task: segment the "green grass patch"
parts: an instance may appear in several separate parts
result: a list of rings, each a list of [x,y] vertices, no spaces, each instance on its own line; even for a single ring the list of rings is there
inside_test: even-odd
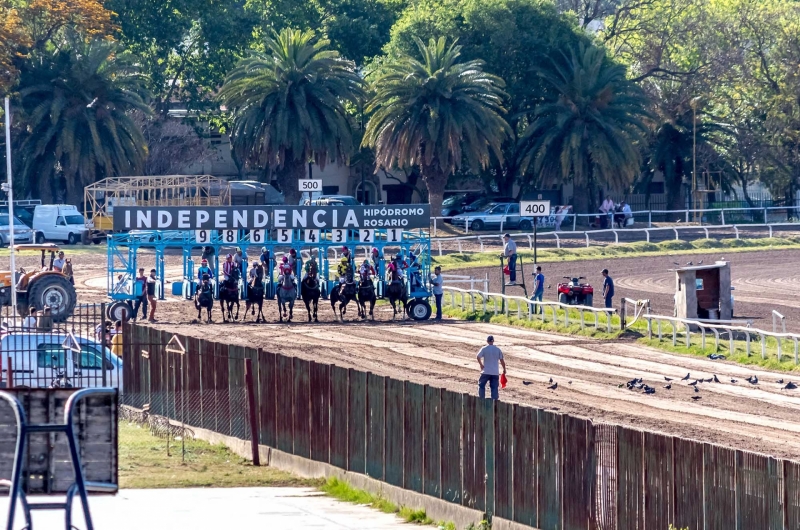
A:
[[[679,255],[703,254],[712,249],[723,249],[728,253],[762,250],[783,250],[800,248],[800,237],[776,237],[774,238],[742,239],[700,239],[692,241],[674,240],[657,243],[640,242],[576,248],[544,249],[538,251],[537,258],[539,263],[586,260],[604,258],[643,257],[666,254]],[[479,267],[499,266],[499,249],[493,251],[480,253],[455,253],[442,256],[432,256],[433,263],[449,269],[461,269]],[[519,248],[519,255],[529,262],[533,260],[533,251]]]
[[[447,530],[457,530],[453,522],[434,521],[429,517],[424,509],[415,509],[403,506],[398,506],[379,495],[375,495],[363,490],[354,488],[347,482],[334,478],[329,478],[319,489],[327,494],[340,501],[361,505],[365,505],[385,513],[396,514],[407,523],[438,526]]]
[[[119,422],[119,479],[121,488],[178,488],[201,487],[245,487],[266,486],[275,487],[298,486],[318,487],[322,480],[302,479],[271,467],[256,467],[250,462],[232,453],[224,446],[211,444],[198,440],[185,440],[185,461],[181,461],[181,440],[170,439],[170,453],[167,453],[167,440],[152,436],[147,428],[125,422]]]

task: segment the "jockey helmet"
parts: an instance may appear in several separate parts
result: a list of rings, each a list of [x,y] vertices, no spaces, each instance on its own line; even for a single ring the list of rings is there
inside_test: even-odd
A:
[[[207,265],[208,264],[208,260],[204,258],[201,260],[201,264]]]
[[[227,254],[226,259],[232,259],[233,255],[232,257],[232,254]]]
[[[369,265],[370,263],[369,259],[365,259],[363,263],[365,265]]]
[[[290,255],[296,255],[296,250],[294,249],[290,249]]]
[[[257,261],[253,261],[253,267],[257,267],[258,266],[258,262]]]
[[[288,257],[284,255],[282,259],[282,260],[284,263],[288,262]]]
[[[348,258],[346,257],[342,257],[340,261],[343,263],[345,263],[349,262]]]
[[[242,251],[241,247],[236,247],[236,252],[242,252]]]
[[[349,250],[347,246],[343,246],[342,248],[342,252],[345,252]]]
[[[268,251],[267,247],[262,247],[261,250],[262,254],[263,253],[269,252]]]

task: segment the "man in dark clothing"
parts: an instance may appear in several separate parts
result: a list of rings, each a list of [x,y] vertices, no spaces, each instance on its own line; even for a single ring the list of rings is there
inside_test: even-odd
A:
[[[157,304],[156,295],[157,273],[156,269],[151,269],[150,274],[146,281],[146,290],[147,300],[150,306],[150,312],[148,320],[151,322],[155,322],[155,317],[154,319]]]
[[[534,275],[534,293],[532,297],[531,296],[531,301],[535,301],[542,302],[544,290],[544,284],[545,278],[542,272],[541,266],[537,266]],[[537,313],[542,311],[541,306],[535,305],[533,308],[533,313]]]
[[[139,268],[139,274],[135,279],[133,285],[133,292],[136,297],[133,310],[133,321],[136,321],[139,308],[142,307],[142,319],[147,319],[148,315],[147,279],[144,268]]]
[[[609,275],[608,269],[603,269],[602,274],[604,278],[603,285],[603,296],[605,303],[605,308],[612,308],[612,299],[614,295],[614,286],[613,279]]]

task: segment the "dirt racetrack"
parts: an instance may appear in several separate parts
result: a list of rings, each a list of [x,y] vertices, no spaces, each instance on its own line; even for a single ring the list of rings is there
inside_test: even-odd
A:
[[[706,254],[653,256],[633,258],[621,258],[563,262],[541,262],[546,279],[544,300],[557,300],[557,283],[563,281],[563,276],[586,276],[595,289],[594,306],[601,305],[602,276],[600,271],[607,267],[615,283],[615,307],[619,308],[619,300],[623,297],[635,299],[650,299],[653,313],[671,316],[673,312],[673,295],[675,287],[675,274],[668,269],[674,269],[677,262],[682,266],[689,262],[709,264],[724,258],[731,263],[731,275],[735,298],[734,317],[738,319],[752,319],[754,327],[772,330],[772,309],[786,316],[787,331],[800,331],[800,250],[785,250],[727,253],[723,250]],[[469,275],[482,278],[488,273],[490,292],[501,292],[500,268],[498,267],[457,270],[444,270],[445,274]],[[531,296],[533,286],[532,279],[533,265],[525,262],[525,281]],[[522,295],[522,289],[518,287],[507,288],[507,294]],[[462,284],[450,284],[464,288]]]

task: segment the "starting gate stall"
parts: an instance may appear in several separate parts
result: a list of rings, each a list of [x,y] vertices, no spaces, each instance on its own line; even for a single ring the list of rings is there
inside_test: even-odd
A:
[[[409,300],[409,314],[418,321],[430,318],[431,310],[429,300],[431,293],[428,283],[431,265],[429,222],[429,208],[425,205],[414,205],[419,216],[424,218],[424,228],[382,227],[366,228],[367,221],[356,226],[342,227],[334,222],[325,227],[305,226],[298,227],[284,221],[287,217],[294,220],[312,217],[316,220],[320,211],[337,219],[332,210],[354,210],[362,216],[364,207],[319,207],[309,216],[305,216],[312,207],[163,207],[143,208],[152,211],[157,219],[165,211],[178,217],[188,211],[187,218],[200,209],[204,218],[217,220],[214,210],[257,210],[269,215],[270,223],[263,228],[241,227],[220,229],[218,223],[196,224],[183,230],[175,230],[175,223],[156,228],[138,229],[112,234],[108,238],[108,295],[114,301],[109,312],[114,319],[142,293],[133,291],[133,280],[136,275],[138,249],[154,249],[160,287],[159,298],[164,300],[164,256],[168,249],[180,250],[182,257],[182,281],[173,283],[172,294],[191,300],[197,283],[196,271],[200,257],[206,255],[215,277],[219,277],[223,249],[242,247],[242,277],[240,281],[240,295],[246,297],[248,269],[252,261],[260,261],[261,248],[267,248],[270,257],[264,277],[266,299],[275,299],[278,257],[296,249],[295,275],[298,280],[303,276],[304,255],[316,255],[321,281],[322,295],[326,298],[338,281],[336,270],[342,248],[347,247],[353,257],[351,262],[357,277],[360,250],[372,262],[373,249],[377,249],[378,258],[373,265],[376,270],[376,294],[381,299],[386,293],[387,260],[397,255],[408,264],[411,252],[417,257],[418,270],[407,269],[406,287]],[[129,208],[120,207],[115,210],[114,225],[116,230],[128,230],[133,226],[129,218],[138,215],[132,212],[122,223],[126,211],[137,211]],[[420,281],[412,288],[410,276],[413,272]],[[423,220],[417,218],[416,223],[421,226]],[[342,211],[339,220],[347,217]],[[218,281],[214,292],[218,296]],[[299,210],[303,215],[294,216]]]

